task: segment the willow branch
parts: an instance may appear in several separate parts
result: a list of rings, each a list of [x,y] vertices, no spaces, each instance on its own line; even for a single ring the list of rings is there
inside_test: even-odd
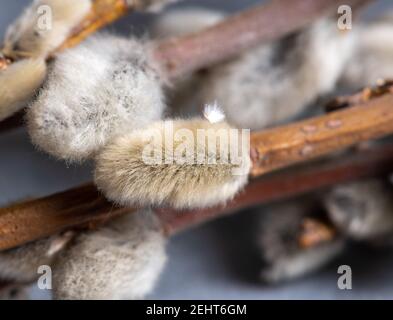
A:
[[[179,212],[168,209],[158,209],[159,214],[168,233],[174,233],[187,228],[191,225],[195,225],[219,216],[262,204],[291,198],[338,184],[369,177],[387,174],[393,167],[392,161],[393,157],[393,145],[376,147],[371,150],[367,150],[359,151],[353,154],[331,159],[324,162],[285,171],[275,173],[268,176],[253,180],[242,193],[226,206],[220,206],[203,210],[196,211],[192,210]]]
[[[329,112],[335,111],[346,108],[363,105],[371,100],[389,93],[393,93],[393,80],[389,79],[380,79],[376,86],[372,87],[367,87],[363,89],[357,93],[349,95],[340,96],[335,98],[326,105],[326,111]]]
[[[389,93],[359,105],[349,108],[306,120],[252,134],[251,139],[251,156],[254,163],[251,175],[260,175],[290,165],[308,160],[337,151],[360,142],[387,136],[393,133],[393,94]]]
[[[91,227],[117,215],[130,211],[129,209],[121,208],[115,206],[107,201],[97,190],[92,184],[89,184],[47,197],[17,204],[7,208],[0,209],[0,249],[4,249],[28,242],[34,239],[37,239],[57,233],[70,227],[80,226],[81,227]]]
[[[387,93],[361,105],[272,129],[251,134],[251,157],[253,161],[251,177],[257,177],[272,171],[334,152],[366,140],[378,138],[393,133],[393,94]],[[0,249],[8,248],[58,232],[66,228],[87,222],[98,217],[108,216],[108,212],[115,213],[124,209],[117,210],[98,193],[92,184],[81,188],[50,197],[36,200],[0,210]],[[288,176],[280,176],[276,181],[274,177],[261,183],[256,182],[248,187],[247,192],[226,208],[215,208],[203,211],[179,214],[175,213],[177,217],[168,229],[177,229],[182,225],[182,221],[199,220],[228,211],[239,210],[245,206],[257,204],[261,201],[269,201],[307,191],[309,186],[313,189],[326,184],[339,183],[342,177],[356,178],[368,173],[378,173],[387,167],[391,170],[393,162],[391,158],[393,153],[391,147],[363,154],[361,170],[357,170],[358,166],[355,158],[353,163],[347,164],[343,172],[334,162],[334,172],[319,167],[317,172],[312,169],[292,173]],[[390,159],[386,165],[386,158]]]
[[[266,43],[276,40],[309,24],[325,14],[336,15],[338,6],[342,4],[342,0],[273,0],[266,4],[260,5],[228,18],[222,22],[201,32],[183,37],[166,40],[158,44],[155,50],[155,55],[157,59],[168,78],[174,79],[229,59],[250,48],[259,44]],[[371,1],[368,0],[348,0],[345,4],[358,8],[358,7]]]
[[[314,217],[306,217],[302,219],[301,224],[301,228],[297,237],[297,242],[300,248],[305,249],[316,247],[327,242],[331,242],[337,238],[337,232],[336,228],[332,224],[325,220]]]
[[[191,35],[165,40],[155,44],[153,53],[164,77],[168,79],[176,79],[193,72],[227,60],[256,45],[276,40],[307,25],[319,17],[328,14],[336,14],[338,5],[342,4],[340,0],[273,0],[267,4],[260,5],[228,18],[216,25],[205,30]],[[55,53],[75,45],[80,42],[93,32],[124,15],[129,10],[142,8],[140,0],[136,0],[127,6],[125,0],[95,0],[93,10],[75,30],[70,37]],[[346,4],[358,7],[372,0],[348,0]],[[8,65],[11,61],[0,55],[0,71]],[[0,123],[0,132],[16,127]]]
[[[85,18],[73,31],[68,39],[57,49],[55,53],[60,52],[68,48],[74,47],[80,43],[93,33],[100,29],[101,29],[117,20],[126,15],[128,11],[135,9],[135,0],[133,5],[127,5],[126,0],[95,0],[93,3],[92,10]]]
[[[161,220],[164,230],[169,234],[174,233],[206,221],[246,208],[274,201],[285,199],[353,180],[387,174],[393,170],[393,145],[375,147],[371,150],[358,151],[357,153],[344,156],[294,170],[282,171],[266,176],[251,181],[244,191],[233,200],[225,206],[219,206],[203,210],[178,211],[170,209],[157,209],[157,213]],[[10,207],[0,209],[0,250],[7,249],[60,232],[73,227],[83,228],[95,226],[117,215],[132,211],[135,209],[117,208],[100,195],[93,184],[84,186],[46,197],[14,205]]]
[[[354,108],[259,133],[255,133],[252,138],[252,157],[254,165],[252,175],[256,176],[296,163],[308,160],[365,140],[376,138],[389,134],[393,131],[392,119],[393,115],[389,108],[393,101],[392,95],[386,94],[365,104],[360,108]],[[284,0],[275,0],[271,4],[253,9],[202,33],[183,38],[184,52],[175,40],[170,40],[171,46],[161,43],[156,49],[156,54],[170,77],[177,77],[212,63],[218,62],[218,56],[225,59],[258,42],[269,41],[304,25],[299,20],[308,21],[308,17],[320,15],[328,10],[336,7],[337,1],[324,1],[293,0],[289,6],[293,12],[288,16],[280,12],[287,29],[282,21],[275,27],[269,24],[269,31],[260,31],[263,26],[260,21],[275,13],[279,21],[278,8],[284,5]],[[6,249],[56,233],[68,228],[87,223],[100,221],[104,218],[131,210],[115,208],[98,193],[92,184],[49,197],[6,208],[0,209],[0,249]],[[340,171],[343,167],[330,167],[330,171],[320,167],[313,172],[302,171],[279,177],[278,181],[273,177],[268,180],[252,182],[246,192],[225,207],[181,214],[172,211],[160,211],[164,226],[169,233],[218,215],[240,209],[247,206],[313,190],[317,188],[361,177],[368,173],[374,174],[385,173],[386,166],[391,170],[392,154],[380,150],[376,155],[385,155],[381,158],[369,157],[363,161],[372,161],[363,164],[362,170],[356,171],[356,163],[346,167],[344,172]],[[228,37],[229,45],[224,41],[225,53],[221,52],[217,45],[217,38],[209,36],[209,32],[217,32]],[[239,27],[246,40],[237,40],[233,33]],[[170,54],[171,50],[178,53],[183,64],[175,62]],[[184,61],[186,52],[194,58]],[[288,184],[288,189],[283,188],[283,181]],[[171,212],[177,219],[171,220]],[[283,8],[289,8],[287,2]],[[385,157],[390,159],[385,164]],[[303,172],[303,176],[295,176]]]
[[[156,56],[167,72],[169,77],[176,77],[230,58],[249,48],[258,44],[274,40],[305,26],[319,17],[328,14],[336,14],[338,6],[342,4],[340,0],[273,0],[269,3],[257,6],[230,18],[224,22],[197,34],[162,42],[157,47]],[[137,0],[132,1],[120,0],[94,0],[92,11],[74,30],[65,42],[56,52],[75,46],[82,41],[92,33],[102,28],[123,16],[130,10],[144,9],[143,1]],[[371,0],[347,0],[345,4],[357,7]],[[0,71],[12,62],[5,57],[0,57]]]
[[[94,0],[92,10],[80,25],[75,28],[68,39],[55,52],[60,52],[65,49],[73,47],[80,43],[93,33],[109,25],[127,14],[128,12],[141,10],[145,10],[150,6],[149,1],[143,0]]]

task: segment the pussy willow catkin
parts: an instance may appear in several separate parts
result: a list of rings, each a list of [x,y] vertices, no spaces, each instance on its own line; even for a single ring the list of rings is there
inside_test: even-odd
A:
[[[155,123],[145,128],[117,138],[111,143],[107,145],[97,157],[96,161],[95,180],[98,187],[110,199],[123,205],[161,205],[182,208],[205,207],[227,202],[246,184],[250,167],[249,144],[249,136],[241,131],[232,128],[215,113],[214,108],[208,117],[212,122],[198,118],[187,120],[168,120]],[[213,116],[218,122],[212,121]]]
[[[52,51],[64,42],[72,30],[87,14],[91,8],[91,0],[35,0],[26,9],[7,29],[1,53],[7,57],[16,60],[4,70],[0,71],[0,121],[12,115],[27,105],[43,82],[46,75],[46,69],[45,60]]]
[[[334,188],[324,196],[325,205],[330,218],[339,230],[352,239],[363,240],[371,240],[383,237],[389,235],[393,232],[393,186],[388,182],[381,179],[371,179],[338,186]]]
[[[25,59],[14,63],[4,70],[0,72],[0,121],[1,121],[17,112],[30,101],[32,95],[40,86],[44,80],[46,75],[46,64],[43,58],[32,58],[30,59]]]
[[[365,86],[374,85],[378,80],[385,79],[391,79],[393,74],[393,64],[391,58],[393,54],[393,44],[391,40],[393,36],[393,11],[389,16],[384,19],[371,23],[367,23],[361,24],[356,28],[357,36],[354,54],[348,62],[346,66],[341,80],[339,84],[352,90],[357,90]]]
[[[309,248],[304,248],[298,245],[298,237],[302,230],[301,223],[308,217],[313,217],[317,213],[308,199],[299,199],[261,209],[260,220],[260,225],[257,236],[257,242],[261,252],[261,256],[265,264],[262,268],[260,276],[262,281],[269,283],[275,283],[290,280],[302,276],[319,268],[324,265],[343,252],[345,245],[345,240],[339,236],[335,239]]]
[[[166,239],[154,214],[148,210],[142,210],[119,217],[100,229],[79,234],[70,247],[61,252],[54,266],[53,277],[53,291],[55,299],[123,299],[140,299],[152,290],[166,262],[165,246]]]
[[[319,96],[332,90],[341,74],[346,63],[351,55],[354,41],[352,33],[343,33],[339,32],[335,21],[326,19],[317,22],[299,33],[293,34],[271,45],[263,45],[243,55],[239,58],[212,69],[202,83],[201,98],[204,102],[217,101],[222,105],[229,123],[241,128],[259,129],[289,120],[303,111]]]
[[[143,127],[153,121],[160,119],[165,107],[164,97],[162,92],[160,79],[149,56],[149,47],[137,40],[124,38],[108,35],[99,35],[88,40],[83,44],[60,55],[54,63],[47,80],[36,101],[30,106],[27,116],[28,129],[33,142],[41,149],[56,157],[70,161],[81,161],[92,156],[110,140],[121,134]]]

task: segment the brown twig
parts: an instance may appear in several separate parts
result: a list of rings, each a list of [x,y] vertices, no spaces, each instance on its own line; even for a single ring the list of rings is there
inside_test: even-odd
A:
[[[135,5],[133,6],[127,5],[126,0],[95,0],[93,3],[92,10],[80,24],[73,31],[70,36],[55,52],[60,52],[64,50],[75,46],[80,43],[93,33],[102,28],[112,23],[125,15],[130,9],[135,9]]]
[[[301,225],[301,229],[299,230],[299,234],[297,240],[298,245],[303,249],[307,249],[315,247],[325,243],[333,241],[337,235],[337,231],[334,226],[320,219],[313,217],[307,217],[302,220]]]
[[[110,203],[101,195],[93,185],[85,185],[55,195],[14,205],[8,208],[0,209],[0,250],[31,241],[31,235],[36,234],[40,238],[58,233],[66,228],[78,226],[92,226],[105,220],[128,211],[129,213],[130,209],[119,208]],[[51,212],[49,215],[44,214]]]
[[[276,169],[332,152],[362,141],[383,136],[393,131],[393,94],[386,94],[357,107],[350,108],[307,120],[253,134],[251,143],[253,164],[252,176],[256,177]],[[113,206],[99,195],[94,186],[90,185],[55,196],[37,200],[9,208],[0,209],[0,249],[14,246],[61,231],[65,228],[86,222],[93,218],[107,214]],[[334,183],[339,183],[340,174],[344,176],[351,175],[357,163],[352,163],[343,171],[331,176],[324,176],[324,171],[318,171],[319,176],[310,176],[316,172],[308,171],[303,175],[291,174],[290,179],[286,180],[281,176],[278,181],[273,178],[262,185],[255,183],[248,187],[248,193],[225,208],[216,208],[205,211],[186,213],[180,215],[171,226],[180,225],[184,219],[188,225],[190,216],[194,219],[204,219],[209,216],[217,215],[221,211],[241,209],[243,205],[251,205],[262,201],[269,201],[277,197],[284,197],[295,191],[300,193],[307,189],[310,183],[314,187],[322,184],[332,178]],[[359,177],[368,172],[377,172],[387,166],[378,162],[386,159],[380,155],[389,156],[391,150],[386,147],[386,151],[381,150],[372,157],[367,156],[367,160],[377,159],[378,166],[377,170],[373,167],[362,167],[361,172],[356,171],[355,177]],[[270,194],[271,190],[279,191],[279,194]],[[114,208],[112,212],[119,212]],[[367,164],[373,166],[373,162]]]
[[[155,50],[156,59],[162,66],[163,72],[168,78],[175,79],[198,70],[232,58],[245,50],[262,43],[266,43],[280,38],[307,25],[321,16],[329,14],[336,15],[338,6],[342,4],[342,0],[274,0],[266,4],[260,5],[233,16],[217,25],[195,34],[183,37],[166,40],[158,44]],[[369,2],[369,0],[349,0],[344,4],[359,6]]]
[[[202,33],[161,44],[156,48],[156,54],[170,77],[175,77],[230,57],[244,49],[260,42],[273,40],[306,24],[316,17],[337,6],[338,1],[324,0],[315,1],[307,0],[294,0],[289,3],[282,0],[276,0],[269,5],[259,7],[244,13]],[[254,163],[253,176],[259,175],[290,164],[310,159],[361,141],[382,136],[393,131],[392,126],[393,112],[389,111],[388,105],[392,105],[393,95],[386,95],[370,102],[363,108],[346,110],[284,127],[253,134],[252,156]],[[85,223],[95,218],[108,217],[108,212],[113,206],[99,195],[93,186],[89,185],[75,190],[8,208],[0,209],[0,249],[10,248],[63,230],[69,227]],[[256,181],[247,188],[248,192],[225,208],[179,214],[175,211],[176,221],[166,225],[168,232],[201,220],[217,215],[221,212],[231,211],[257,203],[307,191],[307,181],[313,186],[329,181],[330,176],[318,179],[314,177],[309,182],[306,171],[305,176],[297,177],[302,179],[303,187],[298,181],[285,193],[280,176],[280,183],[276,187],[276,194],[270,189],[265,190],[272,198],[266,197],[263,190],[257,189],[270,184],[278,184],[273,178],[260,185]],[[367,167],[356,173],[355,177],[363,176],[365,172],[379,172],[384,168],[380,162],[377,170]],[[160,211],[164,221],[170,221],[169,216],[172,211]],[[217,46],[217,34],[227,41],[224,46]],[[347,177],[346,173],[338,171],[334,183],[339,182],[341,176]],[[268,25],[268,30],[263,29],[265,19],[271,23],[278,21],[276,25]],[[246,36],[241,40],[236,40],[235,31]],[[125,212],[127,209],[113,209],[112,213]],[[179,59],[174,62],[171,52]],[[364,2],[354,0],[348,2],[359,3]],[[288,11],[280,12],[280,8]],[[268,20],[274,15],[274,20]],[[291,175],[287,181],[292,181]]]
[[[228,19],[224,22],[197,34],[189,36],[162,42],[158,46],[155,54],[170,78],[177,77],[230,58],[242,51],[260,43],[275,40],[308,24],[320,16],[327,14],[337,14],[337,7],[341,4],[342,0],[272,0],[270,3],[258,6]],[[67,48],[72,47],[81,42],[92,33],[125,15],[130,10],[144,9],[143,4],[140,0],[129,1],[123,0],[94,0],[91,13],[76,27],[64,44],[57,49],[55,53]],[[347,0],[346,4],[356,7],[371,0]],[[0,57],[0,70],[13,62],[5,57]]]
[[[252,172],[253,175],[258,175],[275,170],[282,167],[301,162],[323,155],[330,153],[360,142],[385,136],[393,133],[393,94],[385,94],[383,96],[373,99],[358,106],[334,112],[328,114],[276,128],[255,133],[251,137],[251,154],[254,164]]]
[[[265,177],[260,178],[251,182],[244,192],[226,206],[196,211],[185,211],[179,212],[168,209],[163,209],[159,210],[160,214],[169,233],[173,233],[188,227],[216,217],[225,213],[229,213],[261,204],[297,196],[323,188],[357,179],[386,174],[393,168],[391,161],[393,157],[393,145],[381,146],[371,150],[360,151],[355,154],[348,155],[332,159],[328,161],[309,166],[276,173]]]
[[[226,206],[222,206],[201,210],[178,211],[170,209],[156,209],[161,220],[164,229],[169,235],[189,227],[242,209],[307,193],[323,188],[357,179],[386,174],[393,169],[393,145],[386,145],[369,150],[358,151],[357,153],[344,156],[294,170],[280,172],[251,181],[245,190]],[[11,248],[50,235],[55,234],[72,227],[85,227],[90,222],[94,222],[93,225],[117,215],[132,211],[133,209],[116,208],[99,194],[93,184],[69,190],[65,192],[0,209],[0,250]]]
[[[386,94],[391,93],[393,94],[393,80],[388,79],[384,80],[381,79],[376,86],[372,87],[367,87],[363,89],[357,93],[349,95],[341,96],[337,97],[328,103],[325,108],[327,112],[337,111],[338,110],[355,106],[359,106],[365,104],[371,100]]]
[[[393,132],[393,94],[388,93],[361,105],[285,126],[252,134],[251,147],[251,154],[253,161],[252,177],[258,176],[295,163],[305,161],[344,148],[362,141],[387,135]],[[0,250],[24,243],[62,230],[106,214],[112,206],[103,197],[99,196],[94,186],[90,185],[85,187],[52,197],[46,198],[4,209],[0,209]],[[368,172],[374,173],[385,168],[386,164],[377,161],[385,161],[384,157],[380,158],[380,154],[389,157],[392,151],[387,147],[386,150],[380,150],[375,155],[368,150],[366,151],[368,161],[375,159],[360,171],[356,171],[357,163],[349,164],[344,172],[340,171],[333,174],[329,171],[326,177],[323,170],[316,173],[308,170],[304,175],[298,176],[295,172],[286,180],[281,176],[278,181],[273,178],[262,185],[255,183],[248,187],[248,193],[225,208],[216,208],[204,211],[179,214],[171,228],[175,228],[184,221],[189,224],[190,219],[204,219],[218,214],[222,211],[241,209],[243,205],[250,205],[263,201],[269,201],[277,197],[284,197],[292,192],[301,193],[311,184],[314,188],[333,178],[334,183],[340,182],[340,175],[346,177],[356,172],[355,177],[359,177]],[[371,166],[378,162],[378,169]],[[270,194],[271,190],[276,190],[277,194]],[[390,158],[388,168],[392,169],[390,163],[393,163]]]

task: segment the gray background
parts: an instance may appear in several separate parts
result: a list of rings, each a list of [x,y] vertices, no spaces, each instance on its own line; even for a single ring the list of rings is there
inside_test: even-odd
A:
[[[168,249],[169,261],[156,289],[149,297],[153,299],[293,299],[302,299],[393,298],[393,252],[384,250],[376,251],[360,245],[352,246],[345,255],[316,273],[295,281],[275,286],[267,286],[258,282],[258,273],[260,262],[255,248],[254,229],[255,211],[224,218],[175,236],[169,242]],[[0,205],[6,205],[14,201],[46,195],[74,186],[91,179],[91,169],[89,165],[67,167],[64,163],[56,161],[33,149],[23,128],[0,135]],[[136,32],[143,33],[152,16],[145,14],[135,14],[122,20],[110,29],[128,34]],[[4,33],[6,27],[19,13],[28,0],[0,0],[0,34]],[[206,6],[234,11],[259,1],[243,0],[203,0],[198,1],[185,1],[181,6],[193,5]],[[337,267],[342,264],[349,264],[353,270],[353,291],[341,291],[337,289]],[[377,1],[368,12],[371,17],[387,7],[393,7],[392,1]],[[48,298],[49,294],[34,290],[33,298]]]

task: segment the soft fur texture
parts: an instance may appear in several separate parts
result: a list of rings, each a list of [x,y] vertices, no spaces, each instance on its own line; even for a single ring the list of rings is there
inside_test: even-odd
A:
[[[59,158],[71,161],[81,161],[93,155],[110,140],[120,134],[145,126],[151,122],[161,118],[165,105],[160,80],[151,63],[148,48],[136,40],[107,35],[100,35],[87,40],[84,44],[59,56],[49,74],[48,79],[38,98],[30,108],[28,112],[28,127],[33,143],[45,151]]]
[[[150,210],[136,213],[131,213],[116,219],[103,228],[98,230],[80,234],[73,245],[68,248],[60,255],[53,272],[53,291],[55,299],[135,299],[144,297],[153,287],[166,261],[165,248],[165,239],[157,221]]]
[[[218,144],[206,143],[206,146],[213,146],[209,152],[204,144],[205,139],[197,139],[197,129],[211,130],[215,134],[222,133],[227,138],[229,134],[231,127],[224,122],[212,124],[205,120],[196,119],[192,120],[163,121],[156,123],[146,128],[118,138],[98,155],[95,174],[95,180],[97,185],[104,193],[110,199],[124,205],[168,205],[179,208],[205,207],[224,202],[230,199],[245,185],[250,167],[248,144],[240,156],[241,163],[235,165],[232,161],[222,161],[219,146],[227,144],[218,139]],[[143,156],[153,150],[152,155],[157,155],[157,161],[153,163],[148,163]],[[198,156],[211,160],[216,160],[216,164],[208,164],[207,161],[196,163]],[[191,153],[176,155],[176,151],[183,150],[184,145]],[[165,129],[173,125],[173,132],[165,136]],[[234,169],[243,168],[242,174],[236,175]],[[183,139],[183,128],[191,137]],[[173,150],[171,154],[170,144],[173,144]],[[229,147],[225,154],[229,156]],[[166,158],[168,164],[164,163]],[[185,163],[180,162],[185,159]]]
[[[216,101],[222,105],[230,123],[241,128],[259,129],[289,120],[302,111],[320,95],[324,94],[333,89],[347,61],[351,55],[354,40],[351,32],[343,33],[337,30],[336,20],[322,20],[299,33],[287,37],[282,40],[271,45],[263,45],[245,54],[236,60],[215,68],[210,73],[204,83],[201,96],[205,102]]]
[[[344,247],[344,240],[338,239],[332,242],[321,244],[316,247],[305,249],[300,248],[297,241],[297,237],[300,229],[300,224],[303,219],[313,213],[313,209],[309,202],[302,200],[291,202],[278,205],[271,207],[269,212],[263,212],[261,216],[261,224],[258,241],[263,259],[267,265],[263,269],[261,273],[262,280],[269,283],[276,283],[281,281],[290,280],[302,276],[319,268],[341,253]]]
[[[62,44],[71,31],[87,14],[91,8],[91,0],[35,0],[14,23],[7,29],[3,52],[5,55],[13,58],[28,57],[41,57],[45,58],[49,53]],[[42,15],[39,11],[40,6],[50,6],[52,13],[52,28],[42,30],[39,23]]]
[[[26,59],[14,63],[4,70],[0,71],[0,121],[14,114],[26,105],[33,96],[35,91],[38,89],[44,80],[46,75],[46,65],[44,59]]]
[[[355,53],[348,62],[341,80],[341,86],[349,87],[351,89],[358,89],[370,85],[374,85],[379,79],[388,79],[392,78],[393,72],[393,44],[392,40],[393,36],[393,15],[387,19],[377,22],[356,27],[359,35],[356,42]]]
[[[54,255],[49,255],[48,252],[55,237],[44,239],[33,242],[14,249],[11,249],[6,251],[0,252],[0,279],[8,280],[23,283],[28,283],[36,280],[40,276],[37,272],[40,265],[50,265],[54,259]]]
[[[331,219],[340,230],[349,237],[360,240],[373,239],[393,233],[393,187],[385,181],[374,179],[352,183],[338,186],[331,190],[325,197],[325,204]]]
[[[200,31],[217,23],[225,18],[225,14],[221,12],[207,9],[194,7],[196,8],[191,8],[173,9],[158,16],[151,27],[151,33],[154,38],[160,40],[178,36],[183,36],[192,33]],[[185,76],[180,79],[176,80],[174,84],[167,89],[168,103],[172,110],[172,114],[176,116],[180,116],[192,114],[198,114],[199,109],[202,105],[199,100],[199,88],[203,85],[204,77],[204,72],[199,72]],[[209,101],[211,104],[213,101]]]

